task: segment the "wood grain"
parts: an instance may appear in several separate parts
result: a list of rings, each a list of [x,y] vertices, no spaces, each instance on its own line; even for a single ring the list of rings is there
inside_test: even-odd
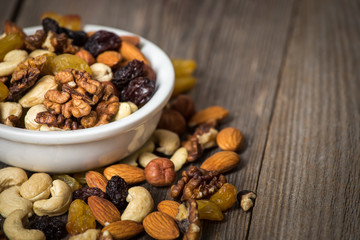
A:
[[[317,1],[308,0],[299,2],[295,24],[281,80],[273,117],[271,124],[257,191],[258,197],[250,228],[249,239],[360,239],[360,144],[360,103],[359,99],[360,83],[359,79],[360,37],[359,4],[355,1],[348,1],[344,4],[337,1]]]

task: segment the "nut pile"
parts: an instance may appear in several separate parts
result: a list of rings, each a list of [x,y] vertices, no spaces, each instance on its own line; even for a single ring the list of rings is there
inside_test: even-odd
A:
[[[236,203],[245,211],[249,211],[254,205],[256,194],[246,190],[238,192],[235,186],[227,182],[225,174],[238,166],[240,159],[238,152],[243,146],[243,135],[238,129],[230,127],[220,129],[219,125],[229,114],[227,110],[219,106],[212,106],[196,112],[195,104],[189,96],[181,94],[191,88],[195,82],[192,74],[196,66],[195,62],[188,60],[173,60],[177,81],[173,97],[164,110],[157,128],[150,139],[138,150],[120,162],[101,169],[96,169],[71,175],[66,174],[52,175],[45,173],[32,173],[29,177],[24,170],[14,167],[0,168],[0,213],[5,219],[2,229],[9,239],[62,239],[69,235],[71,240],[82,239],[95,239],[104,240],[132,238],[145,233],[156,239],[175,239],[180,238],[194,240],[201,238],[201,220],[221,221],[225,218],[224,213]],[[78,31],[80,28],[76,16],[64,17],[52,13],[51,16],[60,23],[61,27],[52,19],[45,18],[44,32],[52,32],[51,36],[39,32],[25,38],[26,49],[37,49],[48,39],[46,44],[55,42],[54,51],[73,52],[78,48],[73,42],[81,42],[84,46],[74,54],[90,64],[90,68],[76,69],[61,69],[54,75],[38,80],[37,84],[49,81],[55,86],[41,85],[41,89],[47,89],[42,99],[42,105],[35,105],[28,110],[35,120],[28,124],[34,129],[48,128],[65,129],[77,129],[105,124],[118,115],[123,116],[117,109],[135,109],[146,103],[148,95],[134,98],[129,102],[121,102],[133,82],[139,85],[155,81],[155,76],[142,52],[130,50],[138,43],[135,37],[122,37],[120,42],[131,47],[115,51],[103,42],[104,38],[116,38],[110,33],[93,33],[90,37],[95,46],[84,40],[88,36]],[[15,65],[29,78],[44,68],[49,68],[46,58],[43,64],[44,54],[30,58],[24,58],[25,62]],[[168,187],[171,199],[155,203],[151,193],[144,182],[156,187]],[[218,147],[219,151],[202,161],[202,155],[208,149]],[[20,92],[30,84],[21,77],[15,88]],[[124,57],[127,62],[110,78],[106,77],[117,67],[125,63],[113,60]],[[97,74],[106,79],[112,79],[112,85],[103,84]],[[105,64],[111,69],[104,71],[95,64]],[[3,122],[13,123],[12,118],[9,114],[7,118],[2,118]],[[10,96],[17,99],[18,93],[14,90]],[[113,84],[120,93],[119,97],[113,90]],[[200,168],[192,164],[201,161]],[[13,102],[5,102],[1,104],[21,104]],[[21,112],[21,108],[7,112]],[[16,25],[8,25],[14,28],[18,29]],[[63,26],[71,26],[71,30]],[[181,170],[181,174],[175,174]]]
[[[10,21],[5,21],[5,32],[0,38],[0,123],[11,126],[43,131],[72,130],[87,128],[98,126],[121,119],[131,114],[148,102],[155,92],[156,75],[148,61],[139,48],[140,40],[138,36],[120,36],[104,30],[88,33],[81,30],[81,19],[75,15],[63,16],[52,13],[45,13],[42,18],[42,28],[31,35],[26,35],[20,27]]]

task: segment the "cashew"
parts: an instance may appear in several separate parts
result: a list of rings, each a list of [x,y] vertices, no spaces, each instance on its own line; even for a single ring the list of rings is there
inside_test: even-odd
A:
[[[152,153],[148,152],[143,152],[145,153],[140,154],[139,159],[139,161],[138,159],[140,165],[145,168],[148,163],[152,160],[160,157]]]
[[[12,50],[6,54],[3,60],[4,61],[0,63],[0,77],[11,75],[14,71],[18,64],[25,60],[28,56],[28,53],[24,50]]]
[[[42,104],[38,104],[40,105],[36,105],[30,108],[27,113],[24,120],[25,120],[25,126],[27,129],[34,130],[39,130],[42,124],[37,124],[39,123],[35,122],[35,117],[36,119],[37,113],[39,113],[45,111],[47,111],[47,108]]]
[[[55,127],[48,127],[50,126],[43,124],[45,125],[40,125],[42,126],[38,129],[41,131],[63,131],[63,129]]]
[[[198,135],[199,144],[205,149],[213,147],[217,145],[216,140],[216,139],[218,132],[219,131],[214,128],[209,128],[211,129],[207,132],[199,136]]]
[[[27,212],[32,212],[32,203],[31,201],[21,197],[19,192],[21,187],[17,186],[13,186],[3,191],[0,195],[0,214],[4,217],[6,218],[9,214],[15,210],[19,209],[23,210]]]
[[[20,118],[22,114],[22,108],[20,104],[19,103],[11,102],[0,102],[0,122],[5,124],[9,126],[14,126],[9,117],[12,115],[18,118]]]
[[[5,167],[7,168],[0,169],[0,193],[5,189],[12,186],[19,185],[20,185],[28,179],[26,172],[23,169],[15,167]]]
[[[89,229],[84,232],[70,237],[69,240],[98,240],[100,237],[101,233],[100,229]]]
[[[129,104],[131,109],[131,113],[133,113],[137,111],[138,110],[138,106],[135,104],[131,102],[128,102],[128,104]]]
[[[171,155],[179,148],[180,144],[180,140],[179,136],[175,133],[171,131],[163,129],[157,129],[152,136],[155,142],[159,144],[159,146],[156,150],[166,155]]]
[[[134,112],[138,110],[138,108],[134,103],[130,102],[120,102],[119,110],[118,111],[114,118],[114,120],[119,120],[123,118],[128,116]]]
[[[128,191],[128,196],[126,197],[126,201],[130,203],[128,205],[121,216],[121,220],[130,220],[135,221],[141,223],[146,216],[153,210],[154,206],[154,202],[152,197],[148,190],[147,191],[144,187],[138,186],[137,186],[130,188]]]
[[[51,38],[52,39],[54,35],[52,31],[49,31],[47,34],[47,36],[45,40],[42,45],[42,48],[45,49],[49,50],[51,52],[55,52],[55,49],[51,42]]]
[[[54,54],[54,53],[47,50],[41,49],[37,49],[33,51],[29,54],[29,57],[33,57],[34,58],[41,55],[54,56],[56,56],[56,54]]]
[[[25,108],[29,108],[36,105],[44,103],[43,102],[45,93],[49,90],[56,89],[58,86],[55,80],[54,76],[48,75],[47,75],[38,80],[37,82],[31,89],[31,90],[24,95],[19,101],[20,104]]]
[[[23,225],[23,222],[27,221],[28,213],[28,212],[19,209],[14,211],[5,219],[3,227],[4,228],[4,232],[9,239],[14,240],[25,240],[23,239],[32,240],[44,240],[46,239],[45,235],[42,231],[34,229],[25,229]]]
[[[48,198],[50,194],[50,190],[52,183],[52,179],[49,174],[43,173],[34,173],[29,179],[21,185],[20,190],[20,195],[24,198],[29,200],[33,202],[39,200]]]
[[[174,164],[175,168],[175,171],[179,171],[186,162],[187,161],[188,153],[187,149],[183,147],[182,147],[177,150],[176,151],[170,159]]]
[[[58,216],[63,214],[67,211],[72,200],[72,191],[70,187],[64,181],[60,180],[55,180],[52,182],[52,186],[53,185],[50,190],[51,194],[52,197],[50,199],[42,200],[35,201],[33,205],[33,209],[35,213],[39,216],[47,215],[52,216]]]
[[[99,80],[97,81],[104,82],[111,81],[112,77],[113,79],[113,74],[111,68],[108,66],[102,63],[96,63],[90,66],[90,67],[93,74],[94,79]]]
[[[138,166],[137,161],[137,160],[141,153],[148,152],[153,152],[155,148],[155,144],[154,143],[150,138],[143,146],[133,153],[127,157],[122,160],[122,163],[134,166]]]

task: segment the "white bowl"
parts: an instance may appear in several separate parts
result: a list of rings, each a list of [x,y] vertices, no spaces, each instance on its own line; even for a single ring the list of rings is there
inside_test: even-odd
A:
[[[142,107],[137,111],[125,118],[102,126],[79,130],[66,131],[43,132],[11,127],[0,124],[0,161],[10,165],[33,171],[42,172],[67,173],[81,171],[103,166],[113,163],[125,157],[139,148],[151,135],[155,129],[160,118],[161,112],[168,101],[171,95],[174,85],[174,71],[170,59],[158,46],[141,37],[141,50],[148,59],[157,76],[156,90],[152,98]],[[113,28],[95,25],[87,25],[83,28],[86,32],[90,31],[105,30],[113,32],[119,35],[134,35],[132,33]],[[27,34],[33,33],[41,27],[38,26],[24,29]]]

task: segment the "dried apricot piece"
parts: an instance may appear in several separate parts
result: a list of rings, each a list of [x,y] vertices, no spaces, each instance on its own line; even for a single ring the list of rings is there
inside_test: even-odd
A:
[[[210,201],[214,202],[215,204],[219,206],[222,211],[224,211],[232,207],[236,201],[236,196],[237,192],[236,188],[232,184],[226,183],[215,193],[215,194],[210,197]]]
[[[91,229],[95,229],[96,227],[96,221],[89,207],[85,202],[85,201],[78,199],[76,199],[71,203],[68,214],[68,221],[66,225],[67,230],[70,235],[74,235],[85,232],[86,230]]]

